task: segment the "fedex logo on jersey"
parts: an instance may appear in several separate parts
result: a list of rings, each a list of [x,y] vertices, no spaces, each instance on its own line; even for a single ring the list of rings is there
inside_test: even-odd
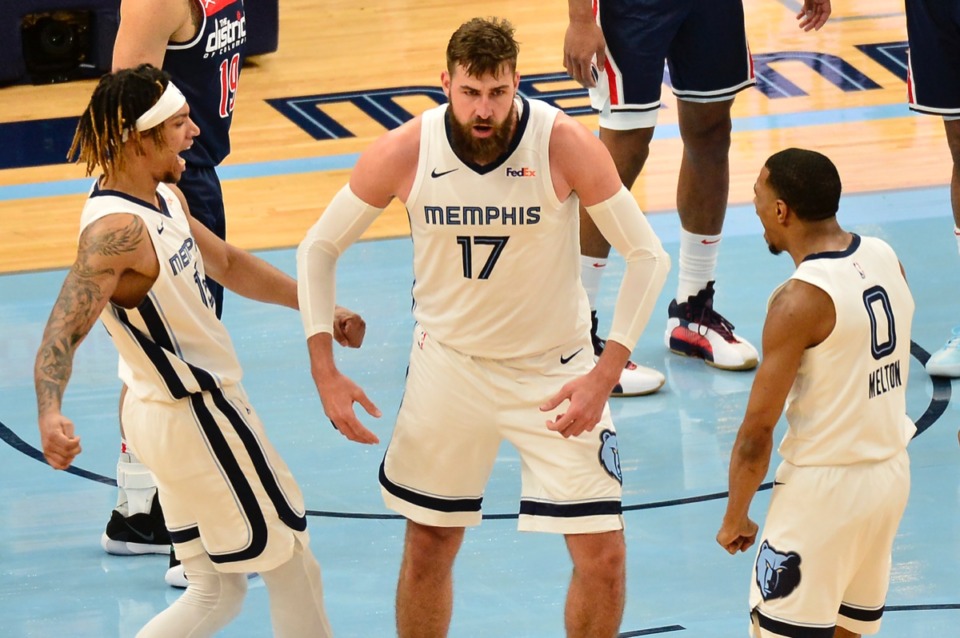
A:
[[[207,55],[214,54],[220,51],[233,49],[244,43],[246,39],[245,16],[238,11],[235,19],[225,17],[217,19],[217,27],[207,38],[205,51]]]
[[[168,260],[173,275],[176,276],[193,261],[193,251],[195,243],[192,237],[187,237],[184,241],[181,246]]]
[[[536,177],[536,172],[532,169],[524,167],[517,169],[509,167],[506,167],[506,177]]]

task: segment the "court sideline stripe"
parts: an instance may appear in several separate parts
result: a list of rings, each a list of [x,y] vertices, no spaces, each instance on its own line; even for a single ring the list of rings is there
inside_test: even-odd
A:
[[[873,121],[905,117],[917,117],[903,102],[894,104],[808,111],[786,114],[761,115],[733,118],[733,133]],[[289,175],[336,170],[352,169],[359,157],[359,152],[326,156],[279,160],[222,166],[216,170],[222,181]],[[83,178],[0,186],[0,201],[10,201],[52,196],[83,194],[89,191],[92,178]],[[680,137],[678,124],[661,124],[656,127],[654,139],[676,139]]]
[[[922,415],[916,420],[917,430],[915,437],[920,435],[938,420],[946,410],[952,395],[952,384],[949,378],[930,376],[933,387],[930,402]],[[623,506],[623,512],[653,509],[717,500],[728,497],[729,492],[716,492],[696,496]],[[0,439],[27,456],[47,465],[42,453],[21,438],[0,420]],[[326,518],[358,519],[371,520],[402,520],[403,516],[396,514],[385,514],[308,510],[305,515]],[[117,486],[114,479],[72,465],[65,472],[111,486]],[[929,353],[915,342],[911,342],[911,353],[923,366],[929,358]],[[485,520],[504,520],[517,519],[520,514],[514,513],[504,514],[485,514],[481,517]],[[762,483],[759,490],[767,490],[773,487],[772,482]]]

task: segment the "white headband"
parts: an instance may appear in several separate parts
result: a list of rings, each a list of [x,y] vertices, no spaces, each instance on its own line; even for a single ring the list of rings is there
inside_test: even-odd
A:
[[[170,81],[165,90],[157,102],[137,119],[135,125],[136,130],[141,132],[155,127],[162,123],[178,112],[187,101],[179,89]]]

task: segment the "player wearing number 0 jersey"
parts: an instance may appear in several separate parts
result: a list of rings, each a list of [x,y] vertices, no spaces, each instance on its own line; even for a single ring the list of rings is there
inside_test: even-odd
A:
[[[836,310],[836,326],[828,338],[805,353],[795,383],[787,400],[786,415],[789,427],[779,448],[784,459],[796,466],[843,465],[887,460],[901,452],[917,429],[906,414],[906,384],[910,360],[910,336],[914,302],[900,269],[898,259],[889,245],[877,238],[854,235],[851,245],[844,251],[808,256],[790,279],[808,282],[829,294]]]
[[[847,250],[810,255],[798,267],[790,281],[803,281],[828,293],[836,312],[836,326],[826,339],[805,351],[786,405],[787,431],[779,448],[784,460],[776,471],[773,495],[756,556],[749,600],[757,638],[794,635],[838,625],[858,634],[875,633],[879,629],[889,582],[892,544],[910,492],[910,472],[906,448],[916,429],[906,412],[906,387],[910,355],[910,334],[914,303],[893,250],[880,239],[854,235]]]
[[[717,541],[732,554],[758,544],[749,594],[753,637],[825,636],[848,638],[878,632],[889,582],[893,541],[911,489],[907,446],[916,429],[905,410],[914,302],[896,254],[884,241],[844,231],[836,219],[842,186],[835,165],[819,152],[793,148],[771,155],[756,181],[754,203],[771,253],[788,252],[797,270],[770,298],[763,333],[763,355],[730,459],[730,497]],[[767,474],[773,446],[773,433],[784,407],[788,428],[779,449],[783,459],[776,472],[772,497],[762,533],[748,515],[750,502]]]

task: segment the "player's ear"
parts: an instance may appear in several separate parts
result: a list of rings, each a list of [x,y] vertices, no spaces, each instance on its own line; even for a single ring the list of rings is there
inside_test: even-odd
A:
[[[441,71],[441,85],[442,89],[448,100],[450,99],[451,79],[449,72],[446,70]]]
[[[777,199],[776,204],[777,218],[778,222],[782,224],[786,220],[788,208],[786,204],[783,200]]]

